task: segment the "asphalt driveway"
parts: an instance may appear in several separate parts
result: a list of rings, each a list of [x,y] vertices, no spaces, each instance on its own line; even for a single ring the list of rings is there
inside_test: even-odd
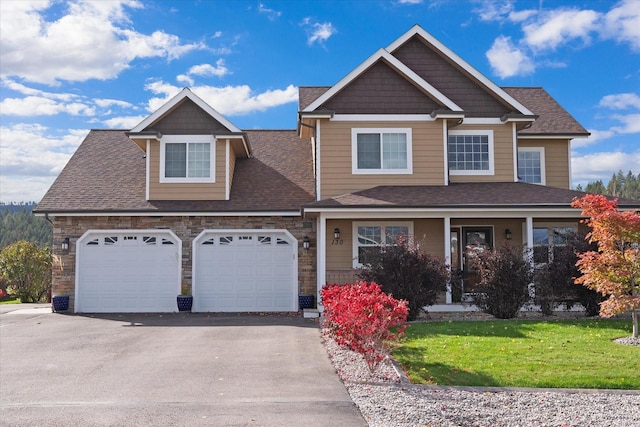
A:
[[[192,426],[197,425],[220,426],[367,426],[334,370],[321,341],[320,332],[315,320],[289,316],[177,314],[68,315],[51,313],[49,307],[0,306],[0,424],[8,426],[90,425],[129,426]]]

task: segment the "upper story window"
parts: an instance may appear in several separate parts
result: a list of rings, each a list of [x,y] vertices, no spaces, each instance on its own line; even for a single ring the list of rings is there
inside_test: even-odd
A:
[[[466,130],[450,130],[448,138],[448,161],[449,171],[451,175],[494,175],[494,154],[493,131],[489,130],[484,131]]]
[[[545,185],[545,179],[544,147],[535,147],[531,148],[518,148],[518,176],[520,181],[523,182]]]
[[[215,182],[214,158],[215,152],[215,141],[213,136],[209,135],[166,135],[161,139],[160,162],[160,182],[167,183],[176,182],[206,182],[208,183]]]
[[[352,130],[352,173],[357,174],[412,174],[412,136],[410,128],[358,128]]]

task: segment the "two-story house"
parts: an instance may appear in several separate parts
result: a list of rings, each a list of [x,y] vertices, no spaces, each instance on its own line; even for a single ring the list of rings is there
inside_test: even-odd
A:
[[[453,268],[468,269],[463,247],[488,248],[506,239],[537,250],[543,258],[554,244],[562,244],[563,232],[577,229],[580,211],[569,207],[573,198],[583,195],[570,189],[570,141],[589,133],[542,88],[504,88],[496,85],[417,25],[387,47],[379,50],[332,87],[299,87],[298,130],[241,130],[187,88],[131,130],[92,130],[37,207],[37,214],[46,215],[54,225],[54,248],[62,263],[53,271],[53,294],[71,294],[75,312],[175,312],[175,298],[184,284],[191,287],[195,311],[229,312],[296,311],[299,294],[317,294],[326,283],[349,283],[373,246],[392,243],[399,233],[415,237],[423,250],[446,259]],[[462,290],[450,289],[441,301],[451,305],[473,289],[471,270]],[[640,202],[622,201],[621,206],[640,207]]]

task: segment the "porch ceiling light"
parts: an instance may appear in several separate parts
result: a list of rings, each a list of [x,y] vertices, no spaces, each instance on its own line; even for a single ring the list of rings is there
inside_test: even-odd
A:
[[[309,250],[310,246],[310,240],[308,236],[304,236],[303,241],[303,249],[305,250]]]
[[[506,240],[511,240],[512,238],[512,234],[511,230],[507,228],[506,230],[505,228],[505,236]]]

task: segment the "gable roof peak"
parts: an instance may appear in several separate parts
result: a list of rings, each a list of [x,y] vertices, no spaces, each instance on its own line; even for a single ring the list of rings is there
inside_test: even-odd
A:
[[[474,79],[494,94],[497,98],[501,99],[520,113],[527,116],[535,115],[521,103],[506,92],[446,46],[424,29],[420,25],[416,24],[387,47],[386,49],[391,55],[408,41],[416,36],[420,38],[446,58],[459,66]]]
[[[462,112],[460,107],[408,67],[384,48],[380,48],[372,55],[363,62],[332,87],[304,108],[303,112],[312,112],[320,107],[329,99],[335,95],[368,70],[373,65],[380,61],[384,61],[399,73],[403,75],[425,93],[445,107],[453,111]]]
[[[132,129],[131,128],[131,133],[141,132],[162,117],[176,106],[186,99],[190,100],[225,127],[228,131],[236,133],[241,133],[242,131],[202,99],[195,94],[189,87],[185,87],[179,92],[159,108]]]

